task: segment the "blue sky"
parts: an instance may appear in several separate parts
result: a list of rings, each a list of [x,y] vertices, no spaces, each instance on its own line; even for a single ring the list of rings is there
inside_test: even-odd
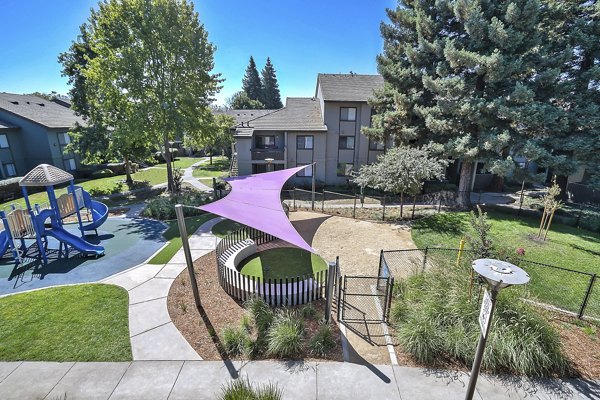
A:
[[[317,73],[345,73],[352,71],[359,73],[376,73],[375,56],[382,51],[382,40],[379,33],[379,22],[386,20],[385,7],[395,7],[395,0],[349,0],[341,1],[319,0],[261,0],[257,1],[225,0],[195,1],[197,11],[209,34],[209,39],[216,45],[215,70],[225,78],[224,87],[217,97],[219,104],[241,88],[241,81],[250,56],[254,56],[260,70],[269,55],[276,69],[282,96],[313,96]],[[97,4],[97,0],[0,0],[0,34],[3,52],[0,64],[0,91],[22,93],[38,91],[66,93],[68,89],[66,79],[61,76],[57,57],[59,53],[66,50],[77,35],[79,26],[89,16],[89,9]]]

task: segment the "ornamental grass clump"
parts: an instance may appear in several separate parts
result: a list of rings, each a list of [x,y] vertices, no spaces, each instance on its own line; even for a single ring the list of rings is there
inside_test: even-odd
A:
[[[220,400],[281,400],[283,397],[283,391],[274,384],[271,383],[254,387],[247,378],[243,379],[232,380],[221,388],[221,393],[219,397]]]
[[[276,314],[267,336],[267,349],[268,353],[276,356],[285,358],[295,356],[301,353],[303,348],[304,324],[302,320],[294,313],[288,310],[279,310]]]
[[[463,363],[470,368],[473,361],[480,330],[478,321],[479,307],[477,289],[469,298],[468,289],[470,277],[469,267],[434,269],[429,272],[410,277],[399,285],[391,312],[392,319],[396,326],[399,343],[422,364],[433,364],[443,360]],[[506,288],[499,294],[482,366],[488,372],[507,372],[532,376],[546,376],[564,373],[568,365],[563,354],[559,336],[537,309],[524,299],[529,296],[524,288]]]
[[[238,327],[225,327],[222,334],[223,346],[228,355],[233,356],[240,356],[238,355],[248,356],[251,354],[253,346],[253,342],[251,337],[247,330],[242,326]]]
[[[335,346],[335,341],[334,337],[333,332],[330,325],[324,322],[319,328],[316,334],[312,337],[308,343],[308,348],[311,354],[320,357],[325,357]]]

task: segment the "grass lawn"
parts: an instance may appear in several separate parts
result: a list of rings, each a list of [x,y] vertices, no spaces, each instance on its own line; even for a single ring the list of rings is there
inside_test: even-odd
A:
[[[207,162],[198,167],[193,169],[193,176],[200,179],[203,183],[210,182],[212,183],[212,177],[224,177],[228,176],[230,163],[229,159],[220,155],[219,157],[213,157],[213,164],[211,165]]]
[[[185,169],[190,167],[194,164],[203,160],[203,158],[199,157],[178,157],[173,164],[173,168],[178,168]],[[166,163],[159,163],[154,166],[154,168],[162,168],[166,170]]]
[[[13,295],[0,299],[0,360],[5,361],[29,360],[42,361],[128,361],[132,359],[128,326],[128,293],[123,289],[113,285],[88,284],[54,288]]]
[[[540,242],[530,238],[538,232],[540,220],[523,217],[497,212],[487,212],[492,227],[491,234],[496,248],[504,249],[513,256],[517,248],[525,249],[524,259],[532,261],[590,273],[600,273],[600,234],[556,223],[553,223],[546,242]],[[586,275],[571,273],[559,270],[523,264],[531,277],[530,290],[541,300],[572,311],[577,311],[582,301],[590,278]],[[469,230],[469,217],[467,213],[442,213],[417,221],[412,230],[412,237],[418,248],[437,247],[458,248],[460,240]],[[588,310],[591,314],[600,317],[600,287],[596,287],[591,295]]]
[[[226,220],[220,222],[215,225],[212,229],[212,233],[219,238],[223,238],[229,234],[237,230],[242,228],[244,225],[238,223],[234,221],[226,219]]]
[[[247,275],[267,279],[306,276],[311,275],[317,272],[327,269],[328,265],[320,256],[301,249],[293,248],[275,248],[259,252],[243,261],[240,273]]]
[[[168,226],[167,230],[162,234],[168,241],[167,247],[165,247],[148,262],[151,264],[166,264],[177,252],[182,246],[182,242],[179,231],[178,225],[176,220],[169,221],[164,221]],[[215,217],[213,214],[204,214],[199,216],[189,217],[185,219],[188,235],[193,234],[202,224]]]

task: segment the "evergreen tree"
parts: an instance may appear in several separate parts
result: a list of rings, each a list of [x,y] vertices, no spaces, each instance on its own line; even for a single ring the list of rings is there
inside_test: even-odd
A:
[[[380,27],[384,41],[384,53],[378,57],[378,68],[387,83],[372,102],[377,112],[373,119],[373,128],[363,129],[366,134],[379,140],[393,136],[398,143],[420,145],[429,143],[441,153],[462,160],[459,187],[462,205],[470,204],[467,193],[471,188],[476,159],[486,161],[488,170],[497,173],[506,173],[513,165],[509,154],[533,147],[532,139],[552,131],[563,123],[564,111],[554,104],[545,101],[560,76],[554,65],[545,61],[543,37],[548,33],[540,31],[541,7],[537,0],[464,0],[450,1],[428,0],[399,1],[396,10],[386,10],[391,22]],[[543,99],[537,95],[544,90]]]
[[[251,55],[244,77],[242,81],[242,89],[248,96],[252,100],[256,100],[261,101],[262,94],[263,88],[255,62]]]
[[[276,72],[273,66],[269,57],[268,56],[265,66],[261,72],[262,78],[263,91],[262,102],[267,109],[278,109],[283,107],[276,75]]]

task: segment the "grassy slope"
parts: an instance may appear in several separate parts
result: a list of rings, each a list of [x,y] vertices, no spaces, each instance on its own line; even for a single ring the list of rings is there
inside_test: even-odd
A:
[[[309,275],[316,272],[327,269],[327,263],[319,256],[300,249],[292,248],[276,248],[259,252],[246,260],[241,270],[243,274],[269,279],[270,278],[275,278],[296,277],[304,275]]]
[[[127,361],[132,359],[128,326],[128,295],[124,289],[110,285],[92,284],[53,288],[8,296],[0,300],[0,360],[5,361],[28,360],[58,361]]]
[[[151,264],[166,264],[175,254],[182,247],[182,243],[177,222],[175,219],[171,221],[165,221],[169,226],[163,235],[168,241],[168,245],[165,247],[148,262]],[[188,235],[190,235],[196,231],[200,225],[215,217],[211,214],[205,214],[193,217],[189,217],[185,219]]]

